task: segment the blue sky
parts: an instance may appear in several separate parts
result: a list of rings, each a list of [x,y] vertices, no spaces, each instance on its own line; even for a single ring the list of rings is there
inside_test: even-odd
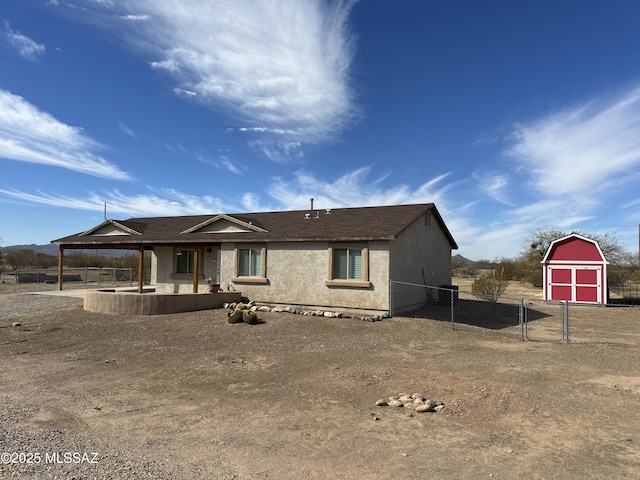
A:
[[[624,245],[637,252],[640,204],[640,2],[633,0],[444,1],[200,0],[2,0],[0,10],[0,245],[42,243],[90,228],[103,220],[105,202],[108,218],[305,209],[313,196],[317,208],[435,202],[459,245],[459,253],[474,260],[517,256],[526,234],[539,227],[616,233]]]

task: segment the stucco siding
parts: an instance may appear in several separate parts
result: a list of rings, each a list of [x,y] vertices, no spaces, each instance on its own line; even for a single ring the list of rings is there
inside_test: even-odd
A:
[[[390,255],[390,263],[391,267],[390,274],[392,280],[436,286],[451,283],[451,244],[433,217],[429,221],[423,215],[396,237],[395,241],[391,242]]]
[[[230,285],[247,297],[254,301],[317,306],[381,310],[388,310],[388,257],[387,242],[369,242],[369,279],[372,286],[367,288],[333,287],[327,286],[329,262],[328,242],[285,242],[266,244],[266,284],[236,283],[232,280],[235,276],[234,268],[235,244],[223,244],[221,252],[221,287],[226,289]]]

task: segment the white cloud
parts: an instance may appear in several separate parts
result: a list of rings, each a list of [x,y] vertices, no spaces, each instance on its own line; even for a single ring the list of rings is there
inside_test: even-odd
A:
[[[622,184],[638,179],[638,167],[640,163],[640,86],[619,96],[593,100],[556,112],[529,124],[520,124],[515,127],[510,138],[512,144],[505,153],[517,162],[529,176],[531,186],[542,195],[555,198],[567,196],[578,202],[585,200],[588,205],[592,205],[592,198],[620,188]]]
[[[266,189],[266,205],[258,194],[251,192],[239,193],[238,201],[230,203],[212,196],[198,196],[181,192],[174,189],[162,189],[147,187],[152,193],[127,195],[116,190],[99,195],[91,192],[86,198],[74,198],[62,195],[41,193],[32,194],[16,190],[0,189],[2,195],[23,201],[84,210],[102,210],[106,201],[110,211],[136,216],[155,215],[183,215],[218,212],[277,210],[306,209],[309,205],[309,198],[313,197],[317,208],[330,208],[437,202],[439,211],[444,214],[446,210],[445,194],[453,184],[442,184],[447,175],[442,175],[426,181],[414,190],[404,185],[382,188],[383,177],[372,181],[368,180],[370,168],[364,167],[343,175],[332,181],[325,181],[303,171],[296,172],[290,179],[274,178]]]
[[[507,139],[510,145],[504,152],[507,162],[503,162],[499,172],[475,173],[474,177],[484,195],[512,208],[496,210],[494,223],[474,232],[474,226],[459,237],[471,259],[516,255],[525,236],[537,227],[557,226],[565,230],[587,228],[604,215],[603,206],[627,187],[640,179],[640,87],[632,87],[616,95],[600,96],[554,112],[530,122],[515,125]],[[612,211],[608,215],[608,222],[615,223],[623,233],[631,224],[630,215]],[[471,215],[467,217],[469,226],[478,224]],[[635,202],[627,200],[621,208],[633,207]]]
[[[137,136],[134,131],[124,124],[120,122],[118,125],[118,127],[121,131],[127,135],[132,138],[137,138]]]
[[[0,89],[0,158],[49,165],[67,169],[94,176],[119,180],[130,180],[129,174],[92,152],[100,148],[98,144],[83,133],[81,129],[64,124],[45,112],[41,111],[21,97]]]
[[[198,95],[196,92],[189,90],[184,89],[177,87],[176,86],[173,90],[176,95],[183,96],[188,96],[194,97]]]
[[[319,208],[335,208],[342,207],[388,205],[412,203],[424,203],[437,202],[440,212],[446,210],[445,194],[453,184],[441,185],[448,174],[440,175],[421,184],[413,190],[406,185],[395,185],[385,188],[381,185],[386,177],[369,180],[370,167],[363,167],[345,174],[332,181],[328,181],[318,178],[312,174],[302,171],[295,172],[292,179],[275,178],[267,190],[268,194],[277,201],[284,209],[303,209],[308,207],[310,197],[315,198],[315,205]]]
[[[502,173],[484,172],[475,172],[471,175],[477,182],[481,192],[488,197],[503,204],[510,205],[511,203],[508,198],[506,190],[509,184],[509,179],[508,175]]]
[[[216,164],[217,167],[228,171],[235,174],[242,174],[245,167],[241,164],[232,162],[226,155],[220,155]]]
[[[126,21],[138,22],[142,21],[146,21],[152,18],[148,15],[133,15],[129,14],[131,15],[121,15],[120,18]]]
[[[286,163],[292,159],[300,159],[304,156],[301,142],[289,142],[273,139],[262,138],[262,139],[250,141],[249,144],[251,147],[262,155],[277,163]]]
[[[28,60],[36,60],[38,56],[45,53],[45,46],[20,33],[19,31],[14,31],[6,20],[4,23],[4,37],[6,42],[22,57]]]
[[[258,0],[215,1],[195,0],[139,0],[119,4],[124,11],[130,5],[135,8],[136,16],[149,16],[154,22],[135,22],[135,26],[128,30],[120,23],[112,32],[123,37],[150,58],[152,68],[164,71],[175,79],[175,93],[191,96],[195,93],[201,102],[214,109],[231,113],[239,122],[266,127],[266,131],[252,130],[271,147],[259,150],[270,158],[282,160],[292,144],[331,142],[358,117],[350,82],[350,66],[354,52],[354,37],[348,29],[348,17],[356,0],[331,1],[313,0],[277,2]],[[103,19],[97,14],[93,19],[99,25]],[[273,147],[277,142],[286,146],[280,148]],[[92,21],[92,16],[87,14],[86,21]],[[294,157],[300,156],[295,148]]]
[[[172,60],[166,60],[164,61],[154,61],[150,62],[150,66],[154,69],[162,70],[163,69],[175,73],[179,71],[180,69],[179,65],[176,61]],[[178,87],[174,88],[174,93],[176,90],[180,90]]]
[[[227,212],[231,207],[219,199],[211,196],[196,196],[187,194],[170,189],[157,190],[150,194],[141,194],[127,195],[116,190],[102,194],[89,193],[85,198],[70,197],[62,195],[44,193],[40,191],[35,194],[26,193],[21,191],[0,189],[0,194],[21,201],[78,210],[95,211],[102,211],[106,202],[109,215],[117,214],[125,217],[136,216],[140,217],[149,216],[172,216]]]

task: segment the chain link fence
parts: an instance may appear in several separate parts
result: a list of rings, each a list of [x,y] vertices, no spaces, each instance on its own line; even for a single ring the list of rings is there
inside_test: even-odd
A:
[[[390,285],[390,316],[424,318],[455,330],[472,330],[486,334],[505,335],[523,340],[574,343],[610,343],[640,346],[640,307],[625,305],[604,305],[576,304],[565,302],[548,302],[538,299],[527,300],[500,296],[498,301],[491,301],[471,292],[460,291],[454,286],[434,287],[391,280]]]

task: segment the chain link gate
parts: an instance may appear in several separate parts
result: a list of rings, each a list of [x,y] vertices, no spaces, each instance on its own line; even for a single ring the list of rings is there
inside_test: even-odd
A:
[[[568,322],[569,306],[569,302],[546,302],[538,299],[524,301],[525,308],[524,312],[525,316],[524,321],[524,339],[532,341],[568,342],[569,336]]]

